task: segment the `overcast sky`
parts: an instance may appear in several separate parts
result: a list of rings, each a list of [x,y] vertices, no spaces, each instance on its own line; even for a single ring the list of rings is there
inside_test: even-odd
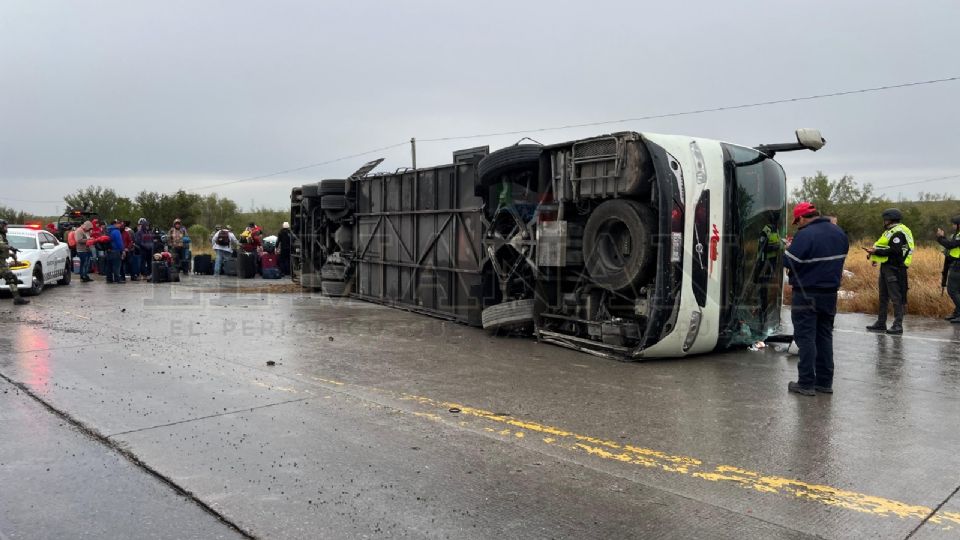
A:
[[[91,1],[1,0],[0,5],[0,204],[49,215],[63,208],[62,195],[95,183],[131,196],[142,190],[190,189],[304,166],[410,140],[521,130],[636,117],[960,76],[960,2],[821,1],[545,2],[364,1]],[[791,141],[796,127],[819,127],[829,142],[822,151],[779,155],[792,184],[820,169],[833,177],[848,174],[879,187],[960,173],[960,81],[749,109],[601,126],[529,133],[536,141],[551,143],[624,129],[703,136],[749,145]],[[265,179],[211,189],[242,204],[284,208],[293,186],[327,177],[344,177],[373,156],[387,158],[380,171],[411,165],[409,145]],[[453,150],[489,143],[493,149],[514,143],[522,134],[417,144],[419,166],[447,163]],[[929,191],[959,194],[960,177],[885,190],[893,198]]]

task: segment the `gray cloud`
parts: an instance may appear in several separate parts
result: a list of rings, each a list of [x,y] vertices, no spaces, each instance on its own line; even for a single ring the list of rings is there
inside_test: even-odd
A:
[[[142,189],[193,188],[315,163],[406,140],[536,128],[713,107],[956,75],[960,6],[951,1],[932,1],[913,7],[891,2],[692,2],[657,5],[639,2],[489,2],[478,4],[418,1],[400,2],[189,1],[171,2],[6,0],[0,10],[0,197],[47,201],[91,183],[108,185],[129,196]],[[960,82],[940,85],[677,118],[531,134],[540,142],[553,142],[622,129],[698,135],[748,144],[789,140],[795,127],[819,127],[830,142],[820,153],[783,155],[781,160],[792,180],[821,170],[833,176],[845,174],[880,185],[960,173],[957,94]],[[367,158],[359,158],[291,174],[216,189],[246,206],[250,201],[282,208],[292,186],[320,178],[346,175]],[[446,163],[454,149],[483,144],[502,146],[519,140],[519,135],[419,144],[420,165]],[[920,191],[955,191],[956,179],[902,188],[904,197]],[[408,147],[383,152],[385,169],[410,165]],[[37,212],[53,213],[57,204],[0,201]]]

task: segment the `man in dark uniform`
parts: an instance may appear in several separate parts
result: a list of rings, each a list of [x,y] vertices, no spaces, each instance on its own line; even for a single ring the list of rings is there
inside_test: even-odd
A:
[[[14,305],[24,305],[29,303],[29,300],[23,298],[19,295],[18,286],[18,281],[16,275],[12,272],[7,264],[7,258],[11,257],[15,263],[17,261],[16,250],[9,245],[7,237],[7,229],[8,223],[4,220],[0,219],[0,279],[4,280],[8,286],[12,296]]]
[[[902,322],[907,301],[908,281],[907,271],[912,261],[912,255],[915,248],[914,238],[910,229],[901,223],[902,215],[899,209],[891,208],[882,213],[885,230],[872,248],[864,248],[874,266],[880,263],[879,284],[879,310],[877,322],[865,328],[870,331],[898,335],[903,333]],[[888,304],[893,301],[894,320],[893,325],[887,330],[886,325]]]
[[[288,222],[283,222],[281,231],[277,234],[277,242],[279,254],[278,262],[282,275],[290,275],[292,239],[292,233]]]
[[[847,235],[827,217],[822,217],[813,204],[801,201],[793,210],[794,222],[800,227],[784,254],[784,266],[789,270],[789,281],[793,288],[792,295],[791,317],[794,329],[794,339],[799,349],[798,381],[788,383],[788,391],[811,397],[818,392],[831,394],[834,368],[832,338],[837,305],[837,295],[842,277],[843,267],[849,248]]]
[[[952,235],[948,238],[942,229],[937,229],[937,241],[944,247],[946,259],[945,264],[948,270],[946,285],[948,293],[955,306],[953,313],[945,319],[954,324],[960,324],[960,215],[955,215],[951,221],[955,227]]]

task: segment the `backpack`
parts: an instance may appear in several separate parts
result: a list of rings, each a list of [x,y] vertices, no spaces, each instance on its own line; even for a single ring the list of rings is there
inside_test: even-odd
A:
[[[220,230],[217,235],[215,241],[216,245],[221,246],[230,246],[230,241],[229,232],[225,230]]]

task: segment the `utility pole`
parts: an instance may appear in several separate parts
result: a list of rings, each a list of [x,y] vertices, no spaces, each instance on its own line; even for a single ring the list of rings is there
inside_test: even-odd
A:
[[[412,167],[415,171],[417,169],[416,154],[416,141],[414,137],[411,137],[410,141],[411,145],[412,163]]]

